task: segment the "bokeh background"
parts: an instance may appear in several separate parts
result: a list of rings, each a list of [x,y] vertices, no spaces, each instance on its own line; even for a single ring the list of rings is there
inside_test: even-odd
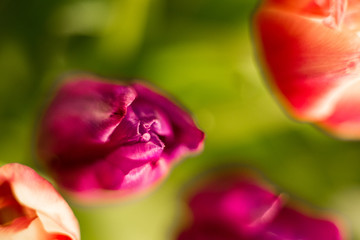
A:
[[[251,33],[251,16],[258,3],[254,0],[77,0],[70,1],[50,0],[1,0],[0,7],[0,163],[18,162],[31,166],[41,173],[41,169],[36,162],[35,145],[35,128],[54,87],[64,74],[81,71],[93,73],[107,78],[124,79],[145,79],[166,91],[192,112],[199,125],[207,134],[205,149],[201,155],[190,157],[175,166],[165,181],[147,196],[101,207],[85,207],[69,202],[80,223],[82,239],[163,240],[171,239],[184,210],[180,196],[190,183],[211,169],[230,164],[246,166],[261,173],[282,192],[286,192],[293,198],[306,205],[336,214],[342,218],[350,234],[350,239],[360,239],[360,143],[336,140],[310,125],[293,121],[284,113],[268,89],[256,61]]]

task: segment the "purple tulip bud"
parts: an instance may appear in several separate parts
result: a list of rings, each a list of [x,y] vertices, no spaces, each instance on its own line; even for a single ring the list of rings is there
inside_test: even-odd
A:
[[[59,89],[46,112],[40,125],[38,143],[38,152],[41,160],[53,175],[55,179],[59,184],[76,197],[88,201],[110,198],[115,198],[149,188],[166,174],[173,163],[188,153],[201,150],[205,134],[197,128],[190,115],[163,95],[140,83],[126,85],[115,82],[104,81],[91,76],[76,76],[65,82]]]
[[[178,240],[286,240],[296,240],[300,239],[313,240],[339,240],[343,239],[342,235],[337,225],[332,220],[319,217],[314,214],[305,213],[304,209],[293,208],[284,204],[284,198],[280,195],[275,193],[268,187],[253,178],[236,176],[232,174],[227,176],[214,179],[194,191],[187,202],[190,210],[191,219],[177,237]]]

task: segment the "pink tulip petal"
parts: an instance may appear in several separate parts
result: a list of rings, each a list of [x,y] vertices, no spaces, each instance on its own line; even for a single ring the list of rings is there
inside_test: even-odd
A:
[[[155,166],[159,160],[164,149],[162,142],[158,140],[156,136],[152,136],[149,142],[143,142],[127,145],[120,146],[106,157],[86,166],[77,167],[71,168],[56,172],[56,178],[64,187],[81,192],[100,188],[116,190],[120,189],[125,190],[123,180],[127,174],[137,169],[141,169],[149,163]],[[148,185],[151,185],[151,182],[155,180],[154,178],[148,178]],[[150,175],[148,173],[141,177],[145,178]],[[145,187],[145,179],[143,179],[144,184],[141,184]],[[166,173],[167,171],[162,172]]]
[[[139,143],[134,146],[126,146],[120,147],[104,159],[100,159],[94,163],[78,168],[75,167],[61,171],[57,171],[55,176],[58,180],[60,184],[68,189],[82,193],[89,191],[94,192],[95,189],[120,190],[127,190],[124,186],[130,184],[123,179],[133,179],[130,177],[126,177],[126,175],[134,175],[134,172],[138,172],[138,175],[142,172],[141,169],[146,168],[148,172],[152,169],[155,173],[144,172],[143,176],[136,176],[138,178],[142,178],[142,184],[139,184],[138,187],[146,187],[146,185],[152,185],[152,182],[161,177],[148,177],[161,173],[166,175],[168,166],[164,167],[163,161],[159,160],[163,148],[150,142],[148,143]],[[161,171],[158,170],[156,166],[160,166]],[[95,198],[101,198],[101,195]],[[76,198],[80,199],[79,196]]]
[[[190,151],[199,151],[202,147],[203,142],[204,138],[204,133],[197,128],[193,120],[190,115],[176,105],[165,97],[161,95],[142,84],[138,83],[132,85],[138,94],[138,98],[134,102],[135,105],[138,102],[147,102],[148,104],[152,104],[158,107],[162,112],[167,113],[166,115],[169,120],[165,122],[171,122],[172,129],[174,137],[168,137],[168,134],[164,134],[163,141],[166,147],[164,151],[163,157],[168,160],[176,159]],[[163,131],[168,132],[168,125]],[[161,136],[161,130],[158,130],[158,131]]]
[[[212,181],[208,181],[199,188],[193,189],[192,193],[188,202],[190,213],[186,228],[181,230],[177,236],[177,240],[270,240],[340,240],[344,239],[337,225],[330,219],[305,214],[305,213],[282,204],[282,198],[276,195],[253,178],[234,176],[232,172],[227,172],[226,178],[224,175],[216,176]]]
[[[139,186],[149,185],[149,182],[154,184],[155,183],[164,176],[164,175],[168,170],[168,165],[164,160],[160,160],[154,163],[148,163],[144,165],[137,168],[132,169],[125,177],[123,185],[123,188],[128,189],[136,190]]]
[[[179,234],[176,239],[179,240],[246,240],[251,240],[253,239],[247,237],[245,238],[237,233],[237,232],[230,228],[225,224],[198,223],[194,223],[194,224],[190,226],[190,227]]]
[[[162,108],[155,105],[150,101],[138,98],[134,101],[133,108],[137,115],[141,118],[143,122],[142,127],[144,128],[148,128],[152,130],[158,134],[162,136],[166,136],[168,138],[173,138],[174,135],[171,123],[171,116],[168,117]]]
[[[92,169],[87,172],[88,175],[80,173],[80,178],[73,178],[79,181],[83,178],[88,178],[82,181],[84,185],[81,187],[87,186],[87,180],[89,179],[100,186],[94,188],[95,184],[87,188],[82,188],[77,191],[70,191],[69,194],[74,200],[81,202],[84,204],[93,204],[111,202],[116,201],[120,198],[126,198],[143,195],[148,192],[158,184],[167,174],[169,170],[169,167],[165,160],[160,159],[155,163],[147,163],[135,168],[135,167],[125,175],[119,174],[121,181],[118,181],[116,186],[112,186],[109,184],[113,184],[117,181],[107,180],[106,184],[104,180],[100,181],[95,178],[107,178],[116,177],[116,175],[103,175],[105,174],[97,175]],[[113,174],[113,169],[111,172],[107,172],[107,174]],[[122,191],[108,191],[111,190],[115,190],[119,189]]]
[[[260,187],[255,184],[245,180],[223,179],[217,179],[217,182],[212,183],[206,188],[200,190],[191,200],[189,204],[193,214],[195,222],[203,222],[216,223],[221,222],[231,228],[240,235],[245,236],[250,236],[259,232],[274,218],[281,207],[282,203],[280,197],[265,189]]]
[[[196,126],[190,115],[166,98],[141,84],[126,86],[113,82],[106,82],[91,76],[75,76],[64,83],[57,93],[43,119],[40,130],[38,149],[40,157],[45,166],[49,169],[58,183],[78,199],[81,199],[80,195],[93,197],[96,201],[103,196],[123,196],[152,186],[167,173],[173,162],[191,152],[200,150],[205,135]],[[124,193],[113,193],[107,194],[108,191],[124,191]],[[83,200],[91,202],[88,198]],[[101,194],[95,197],[95,193]]]
[[[132,88],[113,83],[94,81],[94,78],[89,76],[78,77],[77,81],[68,81],[59,90],[43,120],[39,140],[39,152],[42,158],[49,159],[56,159],[61,158],[61,161],[75,162],[84,157],[88,159],[95,156],[104,154],[102,152],[106,150],[108,138],[126,114],[126,110],[135,98],[136,94]]]
[[[146,143],[144,139],[143,141],[145,142],[138,142],[138,143],[121,146],[112,154],[116,154],[120,162],[122,157],[123,158],[139,161],[150,161],[159,159],[163,153],[164,145],[158,138],[157,136],[153,134],[149,134],[149,138],[147,142]]]
[[[133,142],[137,142],[141,139],[142,135],[140,132],[140,127],[141,123],[139,117],[136,115],[131,106],[128,106],[126,116],[122,120],[118,126],[114,129],[113,133],[109,136],[109,140],[111,141],[115,141],[120,144],[122,143]]]
[[[293,240],[303,239],[310,240],[318,240],[322,239],[331,240],[339,240],[343,239],[339,230],[337,226],[333,222],[319,218],[308,216],[293,209],[286,207],[281,210],[279,214],[269,226],[266,231],[264,235],[255,240],[284,240],[282,239]]]
[[[21,231],[17,231],[18,235],[28,234],[43,235],[43,232],[65,236],[72,240],[80,239],[80,236],[78,223],[70,208],[61,196],[56,191],[50,183],[38,175],[35,171],[30,168],[20,164],[13,163],[5,165],[0,168],[0,178],[3,182],[8,182],[11,188],[12,193],[18,203],[28,211],[34,211],[35,215],[29,225]],[[9,234],[7,230],[4,234]],[[33,238],[37,240],[42,238]],[[0,230],[0,237],[2,232]],[[22,239],[20,237],[16,239]]]

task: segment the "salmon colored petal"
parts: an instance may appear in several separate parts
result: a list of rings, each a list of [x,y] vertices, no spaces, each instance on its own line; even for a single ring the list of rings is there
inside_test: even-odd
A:
[[[337,103],[346,97],[350,90],[360,81],[360,5],[359,1],[333,0],[289,1],[281,0],[264,1],[256,13],[254,20],[254,31],[259,55],[269,81],[269,85],[285,108],[292,116],[301,121],[322,122],[334,115],[338,115],[338,106],[344,103]],[[346,137],[347,133],[340,131],[333,131],[337,135]]]
[[[27,228],[22,230],[23,231],[11,232],[1,232],[0,230],[0,235],[1,239],[8,240],[20,240],[29,239],[44,240],[48,240],[52,239],[48,237],[51,235],[47,232],[46,232],[39,218],[35,218]]]
[[[38,175],[35,171],[28,167],[20,164],[12,163],[14,164],[7,164],[0,168],[0,178],[3,182],[7,182],[9,183],[14,196],[20,205],[37,213],[34,219],[26,229],[24,233],[17,232],[19,235],[24,234],[30,234],[30,232],[41,235],[42,230],[48,234],[56,234],[65,236],[72,240],[76,240],[80,239],[79,226],[77,221],[69,206],[48,181]],[[39,229],[40,225],[43,230]]]

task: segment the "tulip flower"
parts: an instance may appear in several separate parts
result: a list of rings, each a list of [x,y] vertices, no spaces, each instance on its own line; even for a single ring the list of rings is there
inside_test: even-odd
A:
[[[339,240],[343,239],[342,235],[336,223],[330,219],[307,212],[299,208],[293,207],[285,201],[283,195],[274,193],[273,189],[258,181],[252,178],[235,176],[234,174],[213,179],[194,191],[187,201],[187,204],[190,210],[190,220],[177,236],[177,240],[235,240],[239,239],[244,240],[296,240],[300,239],[313,240]]]
[[[360,83],[359,79],[360,55],[360,2],[355,0],[264,0],[254,15],[254,34],[259,57],[269,80],[269,85],[284,107],[296,120],[311,122],[324,129],[335,136],[346,139],[360,139]]]
[[[23,165],[15,163],[11,163],[0,167],[0,239],[7,240],[22,240],[26,239],[31,240],[79,240],[80,236],[78,223],[74,215],[69,206],[49,182],[40,176],[32,169]]]
[[[104,201],[131,195],[150,188],[165,176],[171,166],[181,158],[190,153],[198,151],[202,148],[204,134],[196,126],[190,115],[168,98],[142,83],[125,84],[103,80],[92,76],[75,76],[68,79],[59,88],[48,108],[40,124],[39,131],[38,151],[41,161],[52,174],[56,181],[71,195],[77,200],[88,202]]]

